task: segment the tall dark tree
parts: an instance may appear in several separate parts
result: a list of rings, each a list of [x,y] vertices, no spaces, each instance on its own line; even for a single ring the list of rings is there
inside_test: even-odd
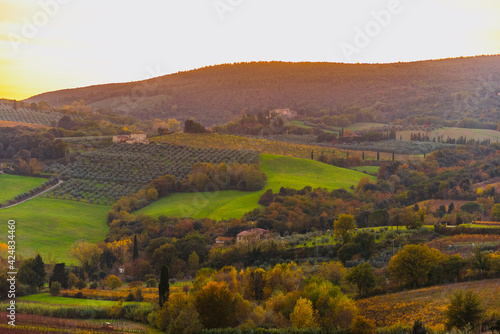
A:
[[[45,282],[46,275],[45,270],[45,266],[42,259],[40,255],[38,255],[34,258],[31,258],[23,260],[18,272],[19,281],[22,283],[34,288],[38,289],[42,288]]]
[[[134,237],[133,254],[133,260],[136,260],[138,257],[138,247],[137,240],[137,236],[135,233]]]
[[[30,286],[31,288],[35,288],[38,287],[38,277],[36,273],[34,271],[34,260],[33,258],[29,258],[22,261],[18,271],[18,280],[23,284]]]
[[[68,288],[68,273],[66,270],[65,263],[59,263],[54,266],[53,273],[50,279],[49,283],[51,286],[52,282],[59,282],[64,289]]]
[[[447,213],[450,214],[451,214],[455,207],[454,203],[452,201],[448,207],[448,209]]]
[[[196,122],[192,120],[186,120],[185,123],[184,128],[184,132],[187,133],[205,133],[206,131],[206,129],[201,124]]]
[[[64,115],[58,122],[58,127],[62,128],[66,130],[70,130],[74,125],[72,120],[70,116],[66,115]]]
[[[160,276],[160,280],[158,288],[159,290],[159,302],[160,308],[163,307],[164,303],[169,300],[169,275],[167,266],[163,265],[161,268]]]
[[[45,282],[46,276],[45,265],[42,258],[38,253],[34,260],[34,264],[33,269],[36,274],[37,274],[38,278],[38,289],[42,288]]]

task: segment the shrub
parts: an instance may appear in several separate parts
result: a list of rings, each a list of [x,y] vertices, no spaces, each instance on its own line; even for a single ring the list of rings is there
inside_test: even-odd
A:
[[[72,297],[76,298],[83,299],[85,298],[82,292],[81,291],[77,293]]]
[[[87,285],[87,284],[84,280],[80,279],[76,284],[76,288],[78,288],[80,290],[84,289]]]
[[[145,282],[146,286],[146,287],[151,288],[157,287],[158,283],[156,279],[155,278],[151,278],[149,279]]]
[[[350,328],[350,333],[355,334],[372,334],[376,333],[376,327],[374,323],[362,317],[356,317]]]
[[[425,334],[427,333],[427,329],[426,329],[424,324],[420,319],[416,321],[415,322],[412,328],[412,333],[415,334]]]
[[[463,329],[467,327],[477,327],[484,314],[484,313],[479,296],[470,290],[464,292],[460,290],[456,290],[453,294],[450,300],[450,303],[446,311],[446,327],[450,329],[454,328]]]
[[[58,296],[61,291],[62,287],[60,282],[56,281],[54,282],[52,282],[51,287],[50,285],[49,291],[52,296]]]
[[[114,275],[110,275],[106,280],[106,284],[109,288],[114,290],[115,289],[122,286],[123,285],[120,279]]]

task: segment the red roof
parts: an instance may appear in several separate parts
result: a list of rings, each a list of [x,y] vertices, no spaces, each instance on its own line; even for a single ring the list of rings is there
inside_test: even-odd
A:
[[[258,228],[254,228],[254,229],[243,231],[236,235],[239,236],[244,236],[252,234],[259,234],[261,235],[269,232],[269,231],[264,229]]]

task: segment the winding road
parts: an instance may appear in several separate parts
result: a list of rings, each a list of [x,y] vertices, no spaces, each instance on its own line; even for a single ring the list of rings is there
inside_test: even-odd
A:
[[[64,182],[62,180],[58,180],[60,181],[55,185],[35,195],[24,200],[8,206],[2,207],[0,207],[0,211],[2,209],[6,209],[21,204],[39,196],[51,190],[60,185],[60,184]]]

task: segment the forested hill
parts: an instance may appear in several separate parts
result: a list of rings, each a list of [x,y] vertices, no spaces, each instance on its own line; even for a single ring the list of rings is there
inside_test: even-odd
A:
[[[277,108],[289,108],[309,115],[324,108],[330,115],[345,113],[351,107],[366,109],[376,121],[383,122],[412,117],[436,116],[456,120],[472,118],[488,122],[497,122],[500,109],[500,55],[406,63],[384,64],[293,63],[273,62],[246,63],[214,66],[174,74],[139,82],[102,85],[44,93],[30,98],[28,102],[46,101],[53,105],[67,104],[82,99],[96,108],[107,107],[129,113],[141,118],[172,117],[182,120],[191,117],[207,125],[226,123],[244,110],[251,113]]]

